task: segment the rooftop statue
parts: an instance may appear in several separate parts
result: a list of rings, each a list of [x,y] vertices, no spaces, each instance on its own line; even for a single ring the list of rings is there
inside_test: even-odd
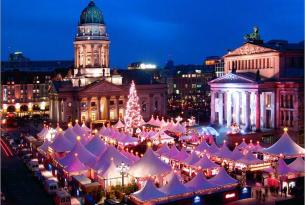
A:
[[[262,43],[262,41],[260,37],[259,30],[260,29],[256,26],[253,27],[253,32],[249,34],[246,34],[244,37],[247,42],[260,43]]]

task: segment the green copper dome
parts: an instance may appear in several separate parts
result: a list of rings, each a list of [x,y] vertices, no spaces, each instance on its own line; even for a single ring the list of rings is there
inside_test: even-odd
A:
[[[87,7],[82,11],[82,13],[80,17],[80,24],[89,24],[91,23],[104,24],[104,21],[103,16],[101,11],[95,4],[92,0],[91,0]]]

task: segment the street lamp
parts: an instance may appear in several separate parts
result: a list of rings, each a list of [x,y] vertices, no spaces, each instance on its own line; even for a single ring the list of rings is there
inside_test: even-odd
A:
[[[124,176],[127,172],[129,168],[129,166],[123,162],[120,162],[122,163],[118,166],[117,167],[119,170],[122,177],[122,186],[124,192]]]

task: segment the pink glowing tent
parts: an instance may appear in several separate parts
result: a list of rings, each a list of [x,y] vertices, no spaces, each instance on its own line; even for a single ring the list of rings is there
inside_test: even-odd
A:
[[[220,149],[216,144],[217,143],[212,143],[210,147],[209,147],[207,151],[211,154],[213,154],[217,153]]]
[[[162,117],[161,123],[161,127],[165,127],[169,124],[164,120],[164,117]]]
[[[194,192],[195,192],[208,189],[214,188],[217,186],[213,183],[212,183],[208,180],[206,178],[202,172],[198,172],[198,174],[190,181],[185,184],[186,187]]]
[[[38,151],[45,153],[48,151],[48,147],[52,144],[49,140],[45,139],[42,145],[38,147]]]
[[[178,161],[182,161],[188,158],[190,155],[187,153],[185,148],[182,148],[178,154],[174,156],[170,157],[173,159]]]
[[[121,178],[122,176],[119,169],[118,169],[113,160],[111,160],[109,166],[107,167],[100,173],[98,174],[101,176],[105,179],[117,178]]]
[[[244,155],[239,151],[238,147],[235,147],[230,157],[230,159],[235,161],[240,159],[244,157]]]
[[[91,131],[91,129],[86,126],[84,122],[81,127],[85,132],[90,133]]]
[[[261,152],[264,148],[258,143],[250,150],[253,152]]]
[[[100,137],[96,135],[96,136],[93,137],[85,147],[86,147],[86,149],[96,156],[98,157],[107,149],[107,145],[104,142]]]
[[[74,132],[72,126],[70,126],[65,130],[64,135],[64,137],[70,141],[70,142],[74,144],[74,142],[75,144],[77,140],[77,136],[81,136],[80,135]]]
[[[168,152],[164,153],[163,156],[165,156],[169,158],[173,158],[179,154],[180,152],[175,145],[173,145]]]
[[[145,153],[144,156],[132,165],[129,170],[129,174],[137,178],[142,178],[150,176],[157,176],[168,173],[172,170],[170,166],[157,157],[151,148],[148,148]]]
[[[153,115],[152,115],[150,120],[147,122],[146,121],[146,125],[149,125],[153,126],[158,127],[158,125],[155,119],[154,119]]]
[[[264,161],[257,158],[250,152],[249,151],[246,155],[241,158],[237,160],[237,162],[247,165],[259,164],[264,163]]]
[[[118,143],[121,144],[125,145],[123,146],[130,145],[137,145],[138,143],[138,139],[131,136],[127,134],[122,134],[120,139],[118,139]]]
[[[159,155],[166,155],[164,154],[170,151],[170,150],[167,144],[163,144],[161,148],[160,148],[155,152]]]
[[[209,181],[211,183],[219,186],[234,185],[236,184],[237,186],[238,181],[230,176],[223,167],[220,167],[219,172],[217,175],[207,181]]]
[[[47,134],[49,130],[45,125],[42,130],[37,134],[38,137],[44,139]]]
[[[242,144],[241,142],[238,146],[237,144],[237,148],[239,149],[245,149],[249,146],[248,145],[243,138]]]
[[[78,157],[81,162],[88,166],[93,166],[96,160],[96,156],[94,155],[85,148],[83,144],[82,145],[79,141],[77,142],[76,142],[73,148],[64,158],[60,159],[59,158],[59,162],[62,166],[66,167],[75,156],[77,154]]]
[[[158,190],[156,186],[154,184],[152,180],[147,180],[149,181],[146,181],[144,186],[138,191],[131,194],[131,197],[136,199],[137,200],[142,202],[149,201],[156,199],[165,197],[166,195],[166,194]]]
[[[279,159],[278,161],[277,172],[279,176],[283,176],[291,174],[294,174],[298,172],[295,169],[288,166],[283,159]]]
[[[155,125],[158,127],[161,127],[162,125],[162,123],[158,117],[158,115],[155,121]]]
[[[79,156],[73,156],[73,158],[72,158],[64,169],[65,171],[69,172],[69,174],[73,173],[78,172],[88,171],[90,169],[87,166],[82,163],[78,157]]]
[[[121,154],[122,154],[127,158],[133,161],[134,162],[138,161],[140,158],[137,156],[127,151],[122,150],[121,152],[120,150]]]
[[[72,150],[73,146],[73,145],[69,140],[65,138],[62,132],[59,132],[55,135],[54,140],[50,145],[49,147],[51,147],[54,151],[55,152],[64,152]]]
[[[217,152],[213,154],[220,158],[229,159],[230,159],[230,158],[232,154],[232,150],[231,152],[225,143],[223,145],[218,152]]]
[[[196,153],[194,152],[192,152],[189,157],[184,160],[183,160],[185,164],[189,165],[193,165],[200,160],[200,159]]]
[[[265,153],[273,155],[278,155],[283,154],[286,158],[290,157],[294,157],[298,156],[303,155],[305,154],[305,149],[300,146],[291,139],[287,132],[284,132],[284,133],[281,137],[276,143],[269,147],[262,150],[263,153]]]
[[[170,178],[167,184],[166,184],[162,187],[159,190],[164,193],[168,196],[177,195],[185,193],[191,192],[185,185],[181,183],[181,182],[175,174],[173,174]]]
[[[87,135],[88,133],[83,129],[82,128],[78,123],[75,123],[75,124],[72,129],[74,133],[80,136]]]
[[[168,143],[172,143],[174,142],[174,138],[168,135],[163,131],[160,131],[158,132],[154,135],[151,137],[149,138],[155,142],[159,142],[161,144]]]
[[[297,157],[299,158],[296,158],[293,162],[288,165],[288,167],[297,171],[300,172],[304,173],[305,171],[305,165],[304,161],[302,157]]]
[[[203,155],[203,157],[198,161],[194,164],[192,165],[195,167],[197,167],[203,169],[211,169],[218,168],[219,166],[219,165],[213,162],[205,155]]]
[[[210,147],[206,142],[205,140],[201,142],[195,149],[195,151],[202,152],[204,152],[204,150],[208,151]]]
[[[116,129],[120,129],[125,127],[124,123],[120,120],[118,120],[118,121],[113,127]]]
[[[107,166],[110,164],[110,160],[113,160],[116,165],[120,165],[123,162],[128,165],[130,166],[132,164],[132,160],[129,159],[121,153],[114,147],[112,146],[108,146],[106,150],[98,159],[94,166],[94,169],[97,170],[104,170],[106,166]]]

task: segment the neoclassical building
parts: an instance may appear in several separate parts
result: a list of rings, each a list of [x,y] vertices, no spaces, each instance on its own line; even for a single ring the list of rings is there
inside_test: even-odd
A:
[[[122,76],[115,71],[111,71],[109,63],[109,47],[110,43],[103,17],[101,10],[91,0],[87,7],[82,11],[78,27],[78,31],[74,43],[74,64],[73,75],[67,77],[62,81],[53,81],[50,93],[50,119],[57,122],[68,122],[72,120],[79,119],[86,121],[103,121],[108,120],[115,121],[124,117],[125,109],[131,80],[135,80],[142,115],[144,119],[149,119],[152,114],[164,115],[166,113],[167,99],[167,84],[157,83],[150,80],[146,82],[139,76],[126,75]]]
[[[255,41],[248,41],[238,48],[229,52],[224,56],[225,68],[225,75],[209,82],[211,89],[211,116],[210,120],[212,124],[224,125],[228,127],[235,123],[245,130],[255,130],[288,127],[292,130],[297,131],[304,129],[304,119],[303,115],[304,107],[303,103],[304,97],[304,82],[303,78],[304,74],[304,43],[291,43],[281,40],[273,40],[265,43],[261,40]]]

